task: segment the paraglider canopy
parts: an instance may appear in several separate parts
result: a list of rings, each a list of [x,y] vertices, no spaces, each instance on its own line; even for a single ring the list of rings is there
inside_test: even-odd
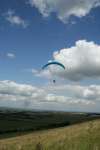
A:
[[[62,63],[55,61],[51,61],[53,62],[50,62],[46,64],[41,68],[44,69],[50,65],[57,65],[63,68],[64,70],[65,68],[65,67]]]
[[[57,65],[61,67],[61,68],[65,70],[65,66],[61,63],[56,61],[51,61],[53,62],[49,62],[42,67],[43,70],[49,66],[52,65]],[[56,81],[56,80],[54,79],[52,80],[55,85]]]

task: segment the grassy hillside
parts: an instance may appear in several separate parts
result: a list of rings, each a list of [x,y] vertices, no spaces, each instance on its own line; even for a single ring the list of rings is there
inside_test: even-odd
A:
[[[39,150],[100,150],[100,119],[98,120],[90,121],[88,122],[70,126],[68,127],[63,127],[55,129],[51,129],[43,131],[39,131],[27,134],[28,135],[24,135],[11,138],[8,138],[0,140],[0,150]]]

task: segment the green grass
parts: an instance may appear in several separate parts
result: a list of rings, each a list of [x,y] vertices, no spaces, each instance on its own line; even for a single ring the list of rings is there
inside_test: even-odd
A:
[[[0,140],[0,150],[100,150],[100,119],[92,121],[88,121],[88,122],[70,126],[68,127],[63,127],[55,129],[51,129],[43,131],[37,131],[30,133],[26,135],[19,136],[11,138],[8,138]]]

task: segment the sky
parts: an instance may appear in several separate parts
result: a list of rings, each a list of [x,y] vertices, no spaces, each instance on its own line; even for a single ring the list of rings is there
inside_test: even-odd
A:
[[[100,40],[100,0],[41,0],[0,0],[0,106],[15,107],[19,108],[56,110],[73,111],[100,112]],[[65,66],[65,70],[58,66],[52,65],[44,70],[41,70],[41,67],[49,61],[57,61],[61,63]],[[55,84],[51,81],[56,80]]]

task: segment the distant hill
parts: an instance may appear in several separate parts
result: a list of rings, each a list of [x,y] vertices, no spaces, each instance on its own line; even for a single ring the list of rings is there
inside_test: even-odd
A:
[[[55,129],[51,129],[43,131],[37,131],[24,135],[11,138],[8,138],[0,140],[0,150],[100,150],[100,119],[96,120],[90,121],[87,122],[69,126],[67,127],[63,127]]]

